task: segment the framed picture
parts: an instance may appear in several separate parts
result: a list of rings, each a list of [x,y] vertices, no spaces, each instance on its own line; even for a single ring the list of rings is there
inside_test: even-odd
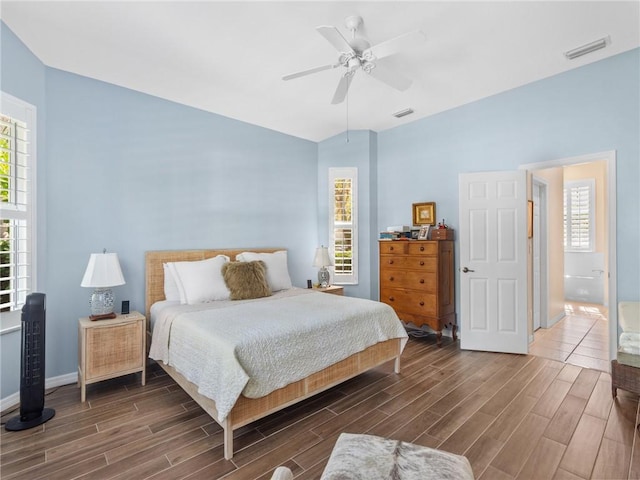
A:
[[[418,240],[428,240],[430,228],[431,228],[431,225],[423,225],[420,229],[418,235]]]
[[[413,210],[412,214],[413,218],[413,225],[435,225],[436,214],[435,209],[435,202],[428,202],[424,203],[413,203]]]

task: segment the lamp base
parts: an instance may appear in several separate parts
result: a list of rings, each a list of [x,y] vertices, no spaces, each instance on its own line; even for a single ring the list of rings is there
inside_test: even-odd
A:
[[[324,288],[328,287],[330,284],[330,274],[327,268],[323,267],[319,270],[318,275],[318,280],[321,287]]]
[[[115,318],[114,307],[114,296],[111,288],[95,288],[90,299],[90,311],[91,313],[90,320],[97,320],[111,318]]]
[[[104,320],[107,319],[113,319],[117,317],[116,313],[112,312],[112,313],[93,315],[89,316],[90,321]]]

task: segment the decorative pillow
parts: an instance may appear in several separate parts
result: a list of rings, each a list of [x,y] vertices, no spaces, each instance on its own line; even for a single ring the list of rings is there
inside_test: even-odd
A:
[[[261,260],[265,262],[266,266],[266,275],[269,286],[273,292],[292,288],[292,283],[289,275],[287,263],[287,251],[279,251],[272,253],[266,253],[244,252],[236,256],[236,260],[242,262],[247,262]]]
[[[264,261],[241,262],[230,262],[223,265],[222,270],[223,277],[230,292],[230,300],[240,300],[266,297],[272,295],[266,276],[266,266]]]
[[[164,276],[164,291],[165,299],[171,301],[179,301],[181,300],[179,291],[178,286],[174,277],[173,269],[170,268],[169,264],[165,263],[163,264]]]
[[[182,304],[194,304],[220,300],[225,300],[229,299],[230,293],[224,281],[221,270],[223,265],[230,261],[229,257],[222,254],[210,259],[199,261],[173,262],[168,264],[170,270],[172,270],[180,295],[180,300]]]

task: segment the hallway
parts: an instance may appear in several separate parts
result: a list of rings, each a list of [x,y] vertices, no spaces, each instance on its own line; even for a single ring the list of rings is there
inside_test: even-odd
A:
[[[608,340],[608,309],[601,305],[566,302],[565,307],[565,317],[549,329],[538,329],[534,334],[534,340],[529,347],[529,354],[560,361],[582,367],[608,372],[610,368]]]

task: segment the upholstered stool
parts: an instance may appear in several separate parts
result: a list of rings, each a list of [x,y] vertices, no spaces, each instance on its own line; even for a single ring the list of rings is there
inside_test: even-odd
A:
[[[446,479],[457,480],[474,480],[473,472],[466,457],[401,441],[373,436],[342,433],[338,439],[320,480],[389,480],[442,480]]]
[[[274,472],[271,478],[271,480],[293,480],[293,475],[290,469],[286,467],[283,466],[279,466]]]

